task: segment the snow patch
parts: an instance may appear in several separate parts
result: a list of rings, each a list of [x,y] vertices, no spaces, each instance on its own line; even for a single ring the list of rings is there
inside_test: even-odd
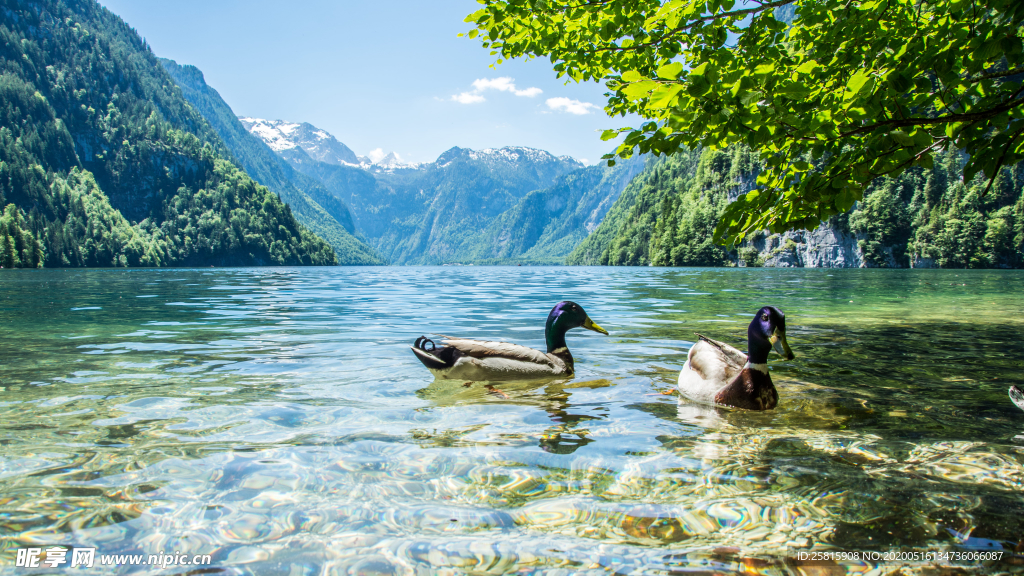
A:
[[[284,123],[280,121],[272,121],[256,118],[247,117],[239,119],[250,132],[261,139],[273,150],[277,152],[294,148],[298,145],[291,141],[281,129],[282,126],[288,126],[293,128],[298,125]]]

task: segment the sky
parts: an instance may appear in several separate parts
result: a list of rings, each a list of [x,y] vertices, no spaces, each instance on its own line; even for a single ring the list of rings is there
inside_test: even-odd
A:
[[[282,1],[260,0],[100,0],[101,4],[125,20],[147,40],[157,56],[196,66],[238,115],[311,124],[329,132],[360,155],[378,156],[395,151],[404,162],[430,162],[453,146],[476,149],[517,145],[542,149],[595,164],[615,144],[599,140],[600,130],[629,125],[629,120],[604,114],[605,88],[598,83],[568,84],[556,77],[549,60],[513,61],[490,67],[497,60],[475,40],[456,36],[471,29],[462,19],[480,7],[474,0]]]

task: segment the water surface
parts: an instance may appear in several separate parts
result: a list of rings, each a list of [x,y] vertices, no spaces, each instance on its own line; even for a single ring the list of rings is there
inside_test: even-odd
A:
[[[11,571],[16,548],[57,544],[96,547],[101,554],[181,552],[213,555],[212,573],[248,574],[606,573],[667,574],[699,570],[799,573],[799,553],[816,550],[931,551],[1005,551],[999,564],[939,563],[995,572],[1024,571],[1024,414],[1006,398],[1009,384],[1023,385],[1024,274],[1012,271],[397,267],[393,268],[0,271],[0,571]],[[575,300],[612,336],[577,330],[567,336],[579,371],[573,379],[543,383],[478,383],[436,381],[407,348],[417,336],[434,333],[513,341],[542,348],[546,312],[561,299]],[[769,358],[781,403],[766,414],[681,404],[670,391],[697,332],[745,348],[745,325],[764,303],[785,311],[794,361]],[[890,570],[899,564],[843,562],[839,572]]]

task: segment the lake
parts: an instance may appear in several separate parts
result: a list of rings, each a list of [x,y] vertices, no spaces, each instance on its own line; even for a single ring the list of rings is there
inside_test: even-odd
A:
[[[944,556],[937,564],[1000,572],[1024,570],[1024,414],[1006,396],[1009,385],[1024,386],[1024,274],[1018,271],[497,267],[313,268],[309,269],[1,270],[0,287],[0,572],[12,571],[17,548],[58,546],[95,547],[99,554],[210,553],[209,573],[290,575],[310,573],[409,574],[437,573],[666,574],[699,570],[798,573],[812,551],[1004,552],[996,563]],[[566,337],[577,363],[575,378],[544,383],[479,383],[436,381],[408,349],[417,336],[438,334],[513,341],[542,349],[544,320],[552,305],[567,298],[580,304],[611,336],[575,329]],[[671,391],[697,332],[745,348],[746,326],[759,307],[770,303],[784,310],[795,360],[768,359],[780,398],[777,410],[757,413],[681,403]],[[839,574],[932,563],[842,560]],[[118,572],[186,573],[187,567],[164,570],[133,567]]]

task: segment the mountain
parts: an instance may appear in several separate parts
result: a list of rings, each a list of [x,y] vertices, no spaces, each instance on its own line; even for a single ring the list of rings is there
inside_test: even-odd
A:
[[[609,210],[632,179],[643,170],[646,157],[636,156],[610,168],[604,165],[585,167],[560,176],[553,187],[530,192],[511,208],[494,219],[488,228],[465,243],[462,251],[470,256],[466,261],[518,262],[561,264],[577,245],[599,226]]]
[[[396,260],[411,263],[443,263],[465,259],[473,245],[473,238],[503,212],[511,208],[532,191],[550,187],[560,175],[585,167],[582,163],[568,157],[557,157],[544,151],[521,147],[509,147],[476,151],[455,147],[442,154],[436,161],[417,170],[407,170],[378,175],[379,189],[387,191],[388,200],[400,198],[422,208],[417,221],[406,221],[388,228],[385,233],[395,247]]]
[[[239,168],[233,155],[204,118],[190,105],[143,40],[127,24],[93,0],[7,0],[0,16],[0,181],[0,266],[164,266],[336,264],[332,247],[300,225],[288,206]]]
[[[498,149],[472,150],[455,147],[448,150],[431,163],[409,165],[398,162],[396,156],[390,155],[375,164],[319,161],[306,150],[312,146],[309,137],[299,137],[299,127],[281,130],[281,126],[307,126],[303,134],[315,134],[324,132],[311,125],[247,118],[242,121],[252,134],[277,147],[277,153],[295,170],[315,179],[350,207],[356,227],[373,247],[391,262],[402,264],[436,264],[468,259],[478,252],[477,239],[498,216],[514,207],[531,192],[552,187],[561,175],[584,168],[583,164],[569,157],[557,157],[544,151],[523,147],[506,147]],[[317,140],[337,142],[329,133]]]
[[[253,135],[261,139],[275,152],[292,163],[305,163],[314,162],[337,166],[349,166],[358,167],[377,172],[406,168],[415,168],[420,165],[405,163],[392,151],[374,163],[369,157],[357,156],[353,151],[331,134],[308,123],[295,123],[278,120],[271,120],[249,117],[237,117],[242,125]]]
[[[307,124],[266,123],[256,127],[269,135],[265,138],[255,137],[245,124],[238,119],[216,90],[206,84],[202,72],[193,66],[182,66],[171,60],[160,59],[161,64],[177,84],[186,100],[205,118],[244,170],[255,180],[280,196],[300,222],[329,243],[336,253],[339,263],[345,265],[382,264],[381,259],[364,243],[355,237],[355,227],[348,207],[315,180],[297,171],[275,153],[275,149],[286,150],[297,146],[275,135],[282,132],[297,135],[312,135],[312,140],[321,140],[321,145],[310,147],[313,151],[333,161],[347,154],[354,160],[356,155],[329,135],[321,137]]]
[[[723,153],[699,153],[685,150],[667,158],[651,159],[642,173],[631,181],[596,230],[575,248],[565,261],[570,265],[644,265],[653,264],[690,266],[701,265],[723,265],[727,260],[726,251],[711,244],[707,231],[709,224],[712,230],[727,200],[726,193],[740,174],[743,159],[734,159]],[[677,212],[688,212],[690,216],[681,223],[671,217]],[[664,236],[667,229],[669,237],[681,236],[671,247]]]
[[[275,121],[245,117],[239,119],[241,123],[249,132],[263,140],[272,149],[279,154],[296,148],[303,151],[314,161],[337,165],[360,165],[360,161],[352,150],[337,140],[334,136],[307,123],[290,123],[279,120]]]
[[[936,154],[933,169],[915,167],[895,178],[881,178],[871,183],[853,210],[834,218],[814,231],[791,231],[776,235],[765,231],[753,234],[733,251],[712,243],[713,231],[727,203],[754,187],[760,166],[756,156],[743,146],[725,150],[685,151],[652,162],[631,182],[600,225],[565,261],[570,264],[705,266],[736,265],[740,266],[1017,268],[1024,267],[1024,162],[1001,170],[988,193],[981,177],[963,182],[964,153],[952,149]]]

